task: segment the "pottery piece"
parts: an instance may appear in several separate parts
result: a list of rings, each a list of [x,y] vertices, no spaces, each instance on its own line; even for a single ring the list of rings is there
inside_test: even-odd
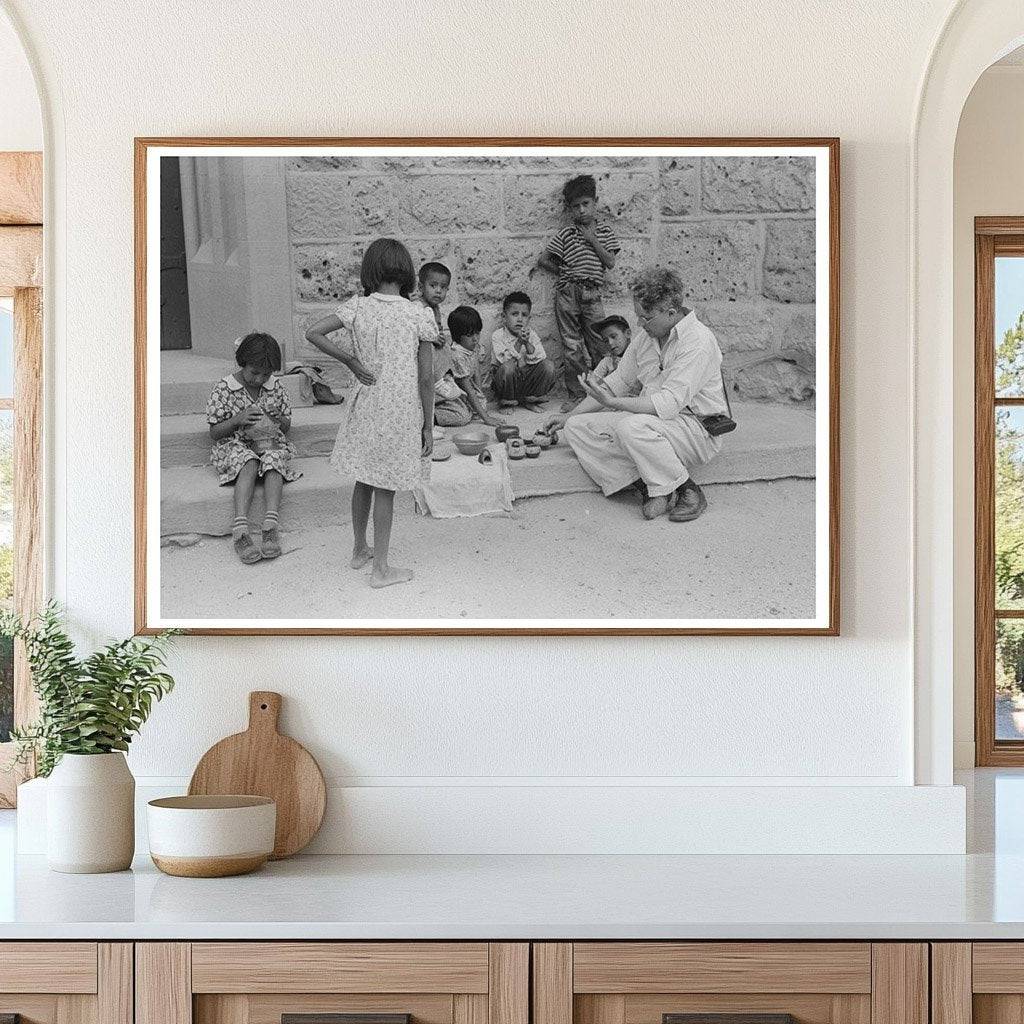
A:
[[[164,873],[185,877],[221,877],[245,874],[263,866],[274,850],[277,805],[270,798],[244,795],[195,795],[157,799],[149,802],[147,809],[150,851],[154,864]]]
[[[51,870],[66,873],[103,873],[125,870],[130,867],[134,853],[134,814],[135,782],[121,751],[89,755],[64,754],[47,780],[47,863]]]
[[[452,440],[461,455],[476,456],[489,444],[489,437],[487,433],[481,430],[470,430],[455,434]]]

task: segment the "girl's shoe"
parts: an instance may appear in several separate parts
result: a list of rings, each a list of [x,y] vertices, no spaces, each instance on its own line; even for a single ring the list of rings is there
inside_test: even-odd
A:
[[[265,559],[273,559],[279,557],[282,553],[278,528],[262,530],[262,557]]]
[[[245,564],[253,564],[259,561],[264,557],[259,547],[257,547],[250,536],[246,533],[234,539],[233,544],[234,549],[240,560]]]

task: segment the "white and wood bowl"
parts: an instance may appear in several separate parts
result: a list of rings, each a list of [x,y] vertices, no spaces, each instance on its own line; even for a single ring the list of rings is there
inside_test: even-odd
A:
[[[156,799],[149,802],[147,812],[150,851],[153,862],[162,871],[170,875],[186,877],[223,877],[248,873],[262,866],[274,851],[277,805],[270,798],[244,795],[196,795]]]

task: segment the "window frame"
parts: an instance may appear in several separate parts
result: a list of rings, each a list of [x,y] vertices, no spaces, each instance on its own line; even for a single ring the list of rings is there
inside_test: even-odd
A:
[[[996,398],[995,374],[995,259],[1001,256],[1024,257],[1024,217],[975,217],[975,757],[977,767],[1024,767],[1024,740],[1000,740],[996,738],[995,721],[996,691],[996,632],[998,619],[1024,622],[1024,609],[996,609],[995,600],[995,419],[997,408],[1024,408],[1024,397]]]
[[[14,299],[14,383],[12,401],[1,405],[14,407],[14,441],[13,522],[14,608],[24,618],[40,610],[43,592],[43,483],[42,420],[43,416],[42,153],[2,152],[0,156],[0,296]],[[25,725],[36,717],[37,705],[23,648],[19,642],[14,649],[14,725]],[[15,745],[0,742],[0,808],[16,805],[17,785],[34,774],[34,765],[11,767]]]

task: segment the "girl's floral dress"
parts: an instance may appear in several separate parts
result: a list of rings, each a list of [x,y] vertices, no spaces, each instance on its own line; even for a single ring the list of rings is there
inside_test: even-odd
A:
[[[276,470],[288,482],[302,475],[290,466],[297,451],[279,428],[271,450],[258,453],[240,428],[214,444],[211,453],[211,462],[218,474],[220,485],[232,485],[246,461],[256,459],[259,463],[258,474],[261,478],[268,470]],[[207,420],[210,425],[221,423],[252,405],[259,405],[264,411],[279,417],[291,416],[291,407],[287,394],[277,377],[270,377],[262,387],[259,399],[254,402],[246,389],[233,373],[227,375],[214,386],[208,403]]]
[[[421,459],[423,414],[419,394],[417,353],[420,341],[434,343],[439,333],[431,310],[398,295],[374,293],[369,296],[355,296],[339,308],[336,313],[349,334],[356,356],[377,381],[369,387],[356,381],[346,402],[331,464],[342,474],[373,487],[391,490],[412,490],[430,469]]]

